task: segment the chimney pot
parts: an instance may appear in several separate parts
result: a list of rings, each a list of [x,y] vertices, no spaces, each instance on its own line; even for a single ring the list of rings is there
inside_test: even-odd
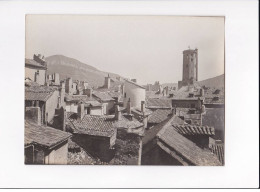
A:
[[[79,102],[78,107],[78,118],[82,120],[84,116],[85,112],[84,111],[84,103],[83,102]]]
[[[130,114],[131,114],[131,104],[130,97],[127,104],[127,113]]]
[[[121,120],[121,116],[122,118],[121,113],[121,112],[119,108],[119,107],[118,103],[116,106],[115,104],[115,119],[117,120]]]
[[[141,112],[144,112],[145,108],[144,110],[145,106],[145,101],[141,101]]]

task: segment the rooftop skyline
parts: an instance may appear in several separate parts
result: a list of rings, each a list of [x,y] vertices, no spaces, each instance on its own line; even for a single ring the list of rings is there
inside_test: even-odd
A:
[[[26,15],[26,58],[32,58],[34,54],[40,53],[46,57],[53,55],[62,55],[73,58],[92,66],[102,71],[115,73],[124,77],[131,78],[136,78],[140,84],[154,83],[156,81],[163,83],[176,83],[182,79],[183,51],[189,48],[192,49],[198,48],[198,80],[202,80],[220,75],[224,73],[224,17],[186,17],[164,16],[101,16],[71,15]]]

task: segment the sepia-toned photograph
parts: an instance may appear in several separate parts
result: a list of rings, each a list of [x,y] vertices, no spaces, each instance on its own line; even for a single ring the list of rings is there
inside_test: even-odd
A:
[[[29,165],[38,164],[65,165],[117,165],[190,166],[225,166],[225,17],[216,16],[130,16],[82,15],[69,15],[27,14],[25,20],[25,34],[24,113],[24,163]]]

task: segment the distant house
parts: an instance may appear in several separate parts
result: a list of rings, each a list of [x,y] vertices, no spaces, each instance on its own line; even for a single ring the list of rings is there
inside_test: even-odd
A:
[[[129,100],[130,98],[131,102],[131,107],[141,107],[141,102],[144,101],[145,101],[145,88],[142,86],[136,83],[136,80],[133,81],[129,80],[125,80],[125,90],[123,98],[124,100],[124,107],[126,107]]]
[[[44,56],[42,56],[39,54],[33,56],[33,59],[25,59],[25,79],[27,79],[27,78],[34,82],[38,83],[40,85],[45,85],[46,83],[46,75],[47,65],[45,61]]]
[[[31,86],[26,84],[25,89],[25,110],[28,115],[30,112],[30,107],[39,107],[40,109],[41,117],[41,123],[48,123],[53,120],[55,113],[55,109],[59,107],[61,102],[59,89],[57,87],[45,86]]]
[[[80,117],[77,113],[67,113],[67,122],[69,129],[71,129],[73,133],[73,141],[90,153],[92,156],[97,157],[103,161],[107,161],[112,158],[113,154],[113,148],[115,144],[117,130],[113,126],[114,116],[95,116],[82,114],[84,117]]]
[[[109,93],[105,92],[94,91],[92,95],[93,95],[93,99],[94,98],[98,101],[103,104],[103,114],[105,115],[109,115],[111,110],[114,108],[115,100],[116,99],[113,99]]]
[[[104,116],[88,115],[84,114],[83,109],[83,104],[79,104],[81,105],[78,109],[78,113],[67,113],[67,130],[71,131],[73,134],[72,140],[87,151],[94,157],[101,159],[102,161],[109,162],[112,164],[140,164],[141,156],[141,137],[144,131],[143,124],[138,121],[130,114],[122,114],[118,105],[116,105],[115,115],[102,115]]]
[[[66,95],[65,97],[66,107],[66,111],[68,112],[72,112],[77,113],[78,109],[78,105],[80,102],[84,103],[84,106],[85,114],[96,115],[103,115],[104,113],[103,106],[104,105],[92,97],[90,97],[86,95]]]
[[[65,132],[46,126],[38,125],[29,121],[25,121],[25,141],[24,145],[25,151],[25,164],[67,164],[68,143],[68,139],[72,136],[70,133]]]
[[[59,73],[55,73],[47,75],[47,81],[49,84],[50,85],[56,85],[56,86],[60,85],[60,80]]]

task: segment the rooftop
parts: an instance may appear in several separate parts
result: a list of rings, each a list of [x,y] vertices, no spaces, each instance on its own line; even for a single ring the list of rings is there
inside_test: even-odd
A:
[[[25,100],[32,101],[36,100],[41,101],[46,101],[51,97],[54,92],[55,91],[59,89],[57,87],[45,86],[27,86],[29,85],[25,86]]]
[[[32,59],[25,59],[25,66],[32,67],[40,69],[45,69],[46,71],[47,67],[46,65],[43,65],[39,63]]]
[[[220,89],[222,88],[206,88],[208,89],[204,89],[205,104],[224,104],[225,101],[224,88]]]
[[[65,101],[70,102],[74,102],[79,103],[77,102],[82,102],[86,105],[84,106],[101,106],[102,104],[92,97],[88,97],[87,95],[72,95],[66,94],[65,99]]]
[[[114,133],[117,130],[113,127],[114,117],[115,116],[100,116],[88,115],[84,115],[83,119],[78,118],[78,114],[69,112],[68,114],[67,112],[67,123],[70,124],[74,132],[82,134],[93,135],[98,136],[111,137]]]
[[[173,124],[173,128],[179,133],[183,135],[208,135],[210,136],[215,135],[215,129],[213,127],[203,126],[196,126],[187,124],[183,125]]]
[[[39,125],[33,123],[29,121],[25,121],[25,146],[32,144],[34,144],[39,145],[44,147],[49,148],[53,147],[61,142],[66,140],[67,139],[71,136],[71,134],[66,132],[55,129],[47,126]]]
[[[95,91],[93,92],[93,96],[95,96],[96,97],[102,101],[114,101],[114,100],[110,95],[108,92],[104,92]]]
[[[73,113],[69,112],[68,114],[67,112],[67,122],[71,125],[75,132],[82,134],[94,135],[99,136],[110,137],[113,135],[117,128],[134,129],[139,128],[143,126],[144,125],[134,118],[133,117],[131,121],[127,116],[128,115],[122,115],[122,117],[120,121],[116,120],[114,115],[106,115],[101,116],[89,115],[84,115],[83,120],[79,119],[77,113]]]
[[[142,107],[134,107],[136,108],[131,108],[131,111],[136,114],[141,116],[145,115],[143,116],[147,116],[153,113],[152,112],[150,109],[144,108],[144,110],[142,113],[141,108]]]
[[[163,128],[157,135],[159,142],[164,145],[165,148],[161,148],[164,149],[162,150],[169,149],[165,152],[172,151],[179,156],[182,157],[190,162],[195,165],[200,166],[220,166],[221,164],[218,159],[213,153],[208,150],[204,149],[202,149],[199,147],[194,143],[180,134],[174,129],[172,125],[167,125],[169,126],[164,126]]]
[[[130,80],[124,80],[127,82],[140,88],[144,89],[146,88]]]
[[[165,120],[172,114],[172,110],[170,109],[158,109],[152,113],[148,120],[148,123],[160,123]]]
[[[145,100],[147,101],[147,108],[160,109],[170,109],[172,106],[171,100],[169,99],[149,99]]]

